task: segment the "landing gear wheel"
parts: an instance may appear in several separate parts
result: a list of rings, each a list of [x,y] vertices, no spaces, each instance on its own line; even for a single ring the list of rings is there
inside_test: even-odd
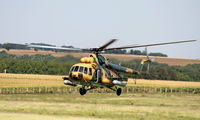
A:
[[[122,89],[120,88],[118,88],[116,92],[117,95],[120,96],[122,92]]]
[[[79,91],[81,95],[87,94],[85,93],[88,91],[84,88],[80,88]]]

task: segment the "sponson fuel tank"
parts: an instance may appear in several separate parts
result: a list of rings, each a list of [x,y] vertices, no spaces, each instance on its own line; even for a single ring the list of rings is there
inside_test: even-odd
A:
[[[107,66],[108,68],[113,69],[120,72],[124,72],[132,74],[139,74],[139,72],[133,69],[121,66],[116,64],[110,63],[108,61]]]

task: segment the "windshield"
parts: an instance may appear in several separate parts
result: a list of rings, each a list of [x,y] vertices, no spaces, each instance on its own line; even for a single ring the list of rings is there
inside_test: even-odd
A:
[[[80,66],[79,71],[79,72],[83,72],[84,67]]]
[[[86,67],[85,66],[84,73],[87,74],[88,68]]]
[[[74,71],[75,72],[77,72],[79,68],[79,66],[75,66]]]
[[[80,72],[85,74],[92,75],[92,68],[89,68],[81,66],[72,66],[70,70],[70,72]]]
[[[71,67],[70,71],[71,73],[74,69],[74,65],[73,67]]]
[[[89,73],[87,74],[92,75],[92,68],[89,68]]]

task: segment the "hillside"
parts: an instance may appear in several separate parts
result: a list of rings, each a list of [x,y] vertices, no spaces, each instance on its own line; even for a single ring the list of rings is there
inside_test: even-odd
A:
[[[6,53],[18,55],[31,55],[40,54],[44,55],[51,54],[51,55],[56,57],[60,57],[64,56],[69,55],[73,56],[77,58],[88,56],[91,53],[85,53],[69,52],[60,52],[46,51],[42,51],[26,50],[10,50]],[[161,63],[165,63],[169,65],[173,65],[171,66],[177,65],[184,66],[190,64],[200,64],[200,60],[196,59],[189,59],[177,58],[161,57],[153,57],[151,58],[155,58],[156,62]],[[123,61],[129,61],[135,59],[146,59],[146,56],[135,55],[131,55],[127,54],[126,55],[122,54],[103,54],[108,58],[112,58],[117,59]]]

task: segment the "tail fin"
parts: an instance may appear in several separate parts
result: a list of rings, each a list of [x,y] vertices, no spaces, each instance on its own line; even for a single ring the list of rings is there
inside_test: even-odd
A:
[[[150,63],[152,61],[149,59],[145,60],[141,60],[140,64],[137,71],[138,71],[139,75],[142,71],[143,67],[145,63]]]
[[[139,74],[141,74],[143,67],[145,63],[150,63],[155,61],[155,59],[149,58],[147,50],[147,47],[145,47],[145,51],[147,59],[148,60],[141,60],[138,70]],[[149,68],[150,64],[148,64],[147,69],[147,74],[149,72]]]

